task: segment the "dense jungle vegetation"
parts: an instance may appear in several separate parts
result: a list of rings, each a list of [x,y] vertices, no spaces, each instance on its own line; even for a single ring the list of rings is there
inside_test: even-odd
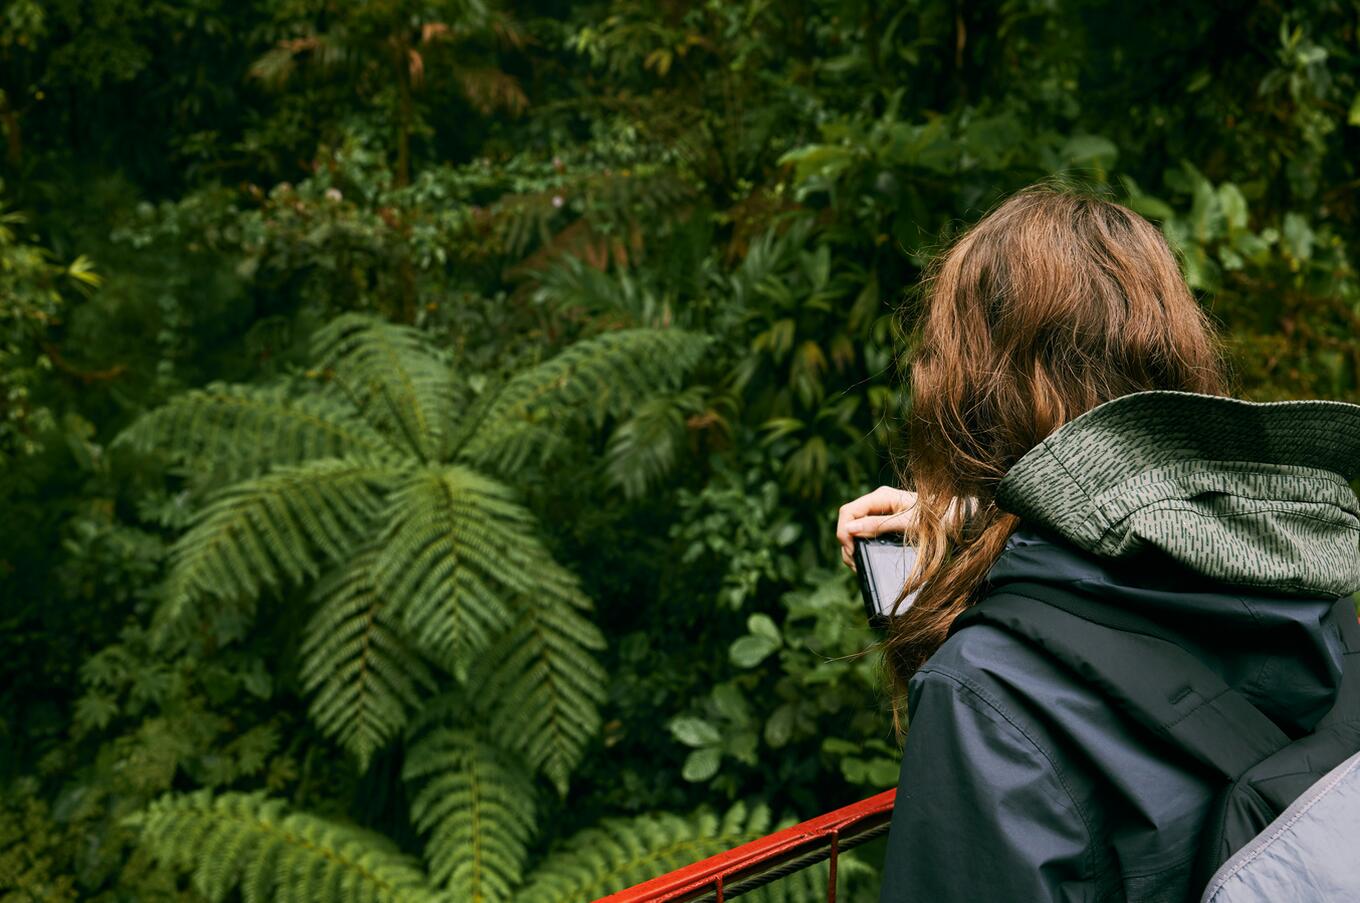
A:
[[[931,254],[1008,192],[1053,175],[1107,193],[1157,222],[1182,255],[1187,278],[1228,335],[1242,397],[1360,399],[1360,285],[1351,253],[1360,234],[1360,3],[857,0],[541,0],[6,0],[0,13],[0,662],[0,900],[425,900],[577,903],[894,784],[898,759],[870,632],[832,534],[838,505],[897,475],[913,287]],[[843,893],[875,895],[873,853],[843,869]],[[815,871],[766,895],[798,900],[822,879]]]

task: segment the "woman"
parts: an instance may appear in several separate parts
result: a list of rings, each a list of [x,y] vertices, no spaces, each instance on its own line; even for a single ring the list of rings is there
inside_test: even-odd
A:
[[[987,624],[949,633],[959,614],[1008,583],[1053,584],[1153,620],[1292,738],[1309,733],[1333,700],[1341,671],[1336,599],[1360,589],[1360,506],[1345,482],[1360,475],[1360,406],[1329,402],[1248,403],[1229,398],[1219,344],[1158,230],[1126,208],[1099,199],[1034,188],[1009,199],[968,232],[938,261],[925,284],[923,325],[911,362],[909,492],[884,487],[843,507],[837,529],[845,561],[852,566],[853,537],[904,530],[920,552],[907,587],[920,593],[891,629],[886,654],[896,685],[895,717],[910,713],[881,901],[1183,901],[1196,894],[1195,857],[1209,808],[1222,783],[1123,715],[1100,690],[1037,646]],[[960,498],[979,500],[969,520],[953,516]]]

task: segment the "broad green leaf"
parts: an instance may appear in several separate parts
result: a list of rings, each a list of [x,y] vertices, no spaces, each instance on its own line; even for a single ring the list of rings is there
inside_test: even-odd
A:
[[[686,781],[697,782],[708,780],[716,774],[720,765],[721,757],[721,751],[716,747],[706,747],[692,750],[686,758],[682,771],[682,776]]]
[[[672,720],[669,727],[673,735],[683,744],[693,747],[706,747],[721,742],[721,736],[717,729],[707,721],[698,717],[682,716]]]
[[[739,667],[748,668],[756,666],[779,647],[779,642],[763,636],[749,635],[738,638],[732,643],[729,649],[730,660]]]

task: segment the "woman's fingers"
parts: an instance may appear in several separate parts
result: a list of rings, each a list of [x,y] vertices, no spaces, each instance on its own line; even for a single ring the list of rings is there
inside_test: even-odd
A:
[[[901,532],[909,528],[914,520],[915,493],[886,486],[881,487],[842,506],[839,512],[837,528],[837,537],[841,546],[842,560],[853,569],[854,536],[874,536],[889,532]]]
[[[846,523],[844,528],[849,537],[872,537],[887,533],[905,532],[916,522],[916,512],[910,508],[909,510],[882,515],[870,515],[852,520]]]
[[[857,570],[854,564],[854,537],[870,538],[887,533],[903,532],[911,523],[911,512],[903,512],[898,514],[878,516],[870,516],[851,521],[846,527],[846,538],[841,544],[841,559],[853,570]]]
[[[842,506],[840,510],[840,520],[854,519],[873,514],[889,514],[910,508],[916,501],[916,493],[886,486],[881,487]]]
[[[839,511],[837,533],[843,562],[854,571],[854,537],[874,537],[885,533],[910,532],[916,523],[918,514],[916,508],[917,496],[915,492],[883,486],[842,506]],[[944,512],[946,520],[971,518],[977,511],[979,500],[971,495],[953,498]]]

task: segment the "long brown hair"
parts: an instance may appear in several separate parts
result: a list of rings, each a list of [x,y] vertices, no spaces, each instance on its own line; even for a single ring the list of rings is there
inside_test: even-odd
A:
[[[918,560],[905,589],[920,591],[887,640],[887,664],[894,692],[894,720],[901,729],[906,680],[944,640],[951,623],[972,601],[1019,519],[994,505],[995,489],[1012,464],[1064,423],[1103,402],[1136,391],[1161,389],[1226,395],[1228,379],[1220,339],[1183,280],[1174,254],[1157,228],[1124,206],[1082,193],[1040,185],[1010,197],[964,234],[931,265],[922,284],[923,308],[907,360],[911,370],[905,484],[917,492]],[[965,495],[979,498],[976,514],[965,524],[945,514],[953,501]]]

